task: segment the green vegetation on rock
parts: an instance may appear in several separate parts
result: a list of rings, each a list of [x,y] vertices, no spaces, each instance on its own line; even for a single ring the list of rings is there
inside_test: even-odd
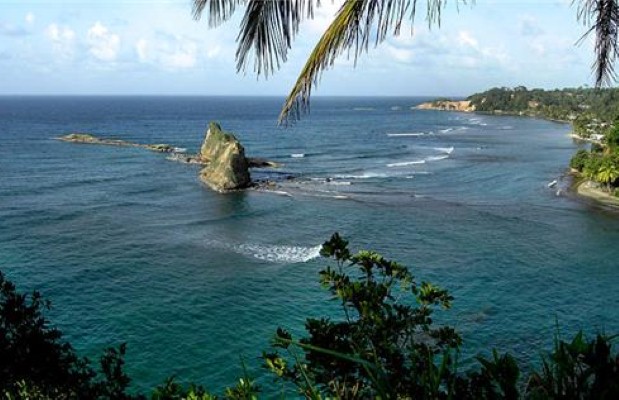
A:
[[[208,161],[208,165],[199,173],[202,180],[215,190],[223,192],[233,190],[242,189],[251,185],[251,180],[249,172],[249,162],[245,156],[244,148],[232,133],[224,132],[218,123],[211,122],[207,131],[205,139],[201,147],[200,156],[203,161]]]
[[[81,142],[97,141],[100,139],[95,136],[90,134],[82,133],[74,133],[62,137],[62,139],[69,141],[77,141],[75,142],[83,141]]]
[[[238,142],[237,138],[232,133],[223,131],[220,125],[216,122],[211,121],[208,126],[203,144],[201,145],[200,156],[206,161],[210,161],[218,156],[216,155],[223,150],[221,149],[231,143]]]

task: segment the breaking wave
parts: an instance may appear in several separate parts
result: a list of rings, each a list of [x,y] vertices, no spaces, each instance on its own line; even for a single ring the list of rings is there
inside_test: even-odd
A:
[[[265,261],[276,263],[304,263],[319,257],[320,253],[321,245],[311,247],[297,246],[275,245],[242,244],[232,248],[239,253]]]
[[[426,133],[420,132],[414,132],[412,133],[387,133],[387,136],[392,137],[410,137],[421,136],[426,135]],[[433,133],[431,132],[427,133],[429,134]]]
[[[387,164],[386,166],[390,168],[395,167],[400,167],[412,165],[421,164],[425,164],[426,162],[426,160],[412,160],[414,161],[409,161],[393,163]]]
[[[437,147],[433,149],[435,150],[446,154],[450,154],[454,151],[454,147],[452,146],[450,147]]]
[[[431,156],[426,158],[427,161],[437,161],[449,158],[449,155],[447,154],[445,155],[435,156]]]
[[[385,173],[369,172],[364,172],[360,174],[346,174],[336,175],[333,177],[340,179],[361,179],[382,178],[387,178],[390,176],[389,175]]]

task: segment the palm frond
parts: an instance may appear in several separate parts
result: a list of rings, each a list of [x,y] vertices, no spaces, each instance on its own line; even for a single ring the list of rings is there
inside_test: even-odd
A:
[[[291,118],[296,119],[304,112],[309,109],[309,101],[313,87],[318,83],[321,73],[332,66],[338,56],[347,51],[352,52],[355,63],[362,52],[367,51],[371,37],[374,36],[376,45],[385,40],[388,35],[399,35],[403,21],[407,18],[413,23],[416,16],[417,0],[346,0],[339,10],[334,19],[314,48],[288,96],[280,113],[279,120],[280,124],[288,122]],[[430,25],[440,22],[441,12],[448,0],[427,0],[427,12],[426,17]],[[458,3],[462,2],[466,4],[466,0],[454,0]]]
[[[320,6],[320,0],[250,0],[245,11],[244,17],[241,23],[241,30],[237,39],[239,43],[236,54],[237,62],[237,71],[245,70],[253,48],[254,56],[254,70],[258,75],[262,74],[266,76],[278,69],[281,64],[287,60],[287,54],[292,42],[298,31],[300,22],[307,18],[313,18],[314,8]]]
[[[619,53],[619,43],[618,39],[619,31],[619,5],[617,0],[580,0],[578,11],[578,18],[587,25],[591,25],[587,32],[580,38],[579,43],[582,43],[586,37],[593,33],[595,34],[595,42],[594,49],[596,56],[592,68],[593,68],[597,87],[608,85],[616,79],[614,64]]]
[[[246,0],[193,0],[193,15],[196,20],[199,20],[206,11],[208,15],[209,26],[215,27],[228,20],[234,13],[237,7],[246,3]]]
[[[354,56],[355,64],[360,54],[368,49],[371,38],[374,37],[376,46],[390,35],[399,35],[404,20],[414,21],[417,7],[417,0],[346,0],[339,10],[335,18],[312,52],[287,99],[280,115],[280,123],[288,119],[289,115],[299,116],[300,112],[308,108],[312,87],[317,84],[321,73],[333,64],[338,56],[347,51]],[[238,46],[236,53],[237,71],[245,70],[252,54],[254,59],[254,69],[257,74],[267,76],[279,68],[281,64],[287,60],[287,55],[300,24],[304,19],[313,18],[315,8],[320,6],[320,0],[194,0],[194,17],[198,19],[207,11],[210,25],[215,26],[229,19],[240,5],[246,6],[237,40]],[[448,0],[427,0],[427,24],[440,23],[441,13]],[[457,4],[468,2],[465,0],[452,0]]]
[[[358,43],[357,36],[363,13],[369,0],[347,0],[340,9],[338,13],[313,50],[286,100],[279,117],[280,124],[288,120],[290,113],[297,119],[301,111],[305,111],[309,105],[309,100],[313,86],[317,81],[322,70],[332,65],[338,55],[345,49]]]

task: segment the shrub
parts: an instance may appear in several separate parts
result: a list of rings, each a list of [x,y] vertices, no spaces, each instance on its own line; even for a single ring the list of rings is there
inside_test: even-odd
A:
[[[92,369],[87,359],[78,357],[70,343],[63,341],[61,332],[50,326],[43,313],[51,307],[50,301],[45,301],[37,291],[29,295],[19,294],[12,283],[5,279],[0,271],[0,387],[7,398],[101,398],[130,399],[125,393],[130,381],[123,371],[123,358],[126,346],[122,345],[117,349],[109,348],[101,358],[101,374]]]
[[[584,149],[581,149],[571,158],[570,163],[570,167],[580,172],[582,172],[586,164],[590,157],[590,152]]]

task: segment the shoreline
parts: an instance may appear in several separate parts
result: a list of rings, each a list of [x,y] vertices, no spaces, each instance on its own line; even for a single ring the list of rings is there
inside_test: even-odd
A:
[[[578,177],[574,177],[575,180],[571,187],[572,191],[583,198],[594,201],[598,204],[616,209],[619,209],[619,197],[614,196],[596,186],[592,186],[592,181]]]
[[[594,144],[602,145],[602,142],[599,140],[583,137],[573,132],[569,134],[571,138],[577,141],[593,143]]]
[[[579,196],[583,199],[592,201],[600,205],[619,210],[619,198],[601,189],[597,186],[593,186],[590,180],[574,175],[574,181],[570,186],[569,190]],[[548,118],[541,115],[530,114],[523,112],[515,113],[499,111],[489,112],[477,111],[472,107],[466,107],[462,109],[457,109],[445,107],[442,103],[426,102],[414,107],[418,110],[430,110],[441,111],[462,112],[475,114],[499,116],[517,116],[531,118],[542,119],[551,122],[566,124],[571,124],[571,121]],[[575,141],[587,142],[595,144],[601,144],[601,141],[582,137],[576,134],[572,130],[569,135]],[[441,102],[445,104],[451,102]]]
[[[470,101],[439,101],[438,103],[432,102],[425,102],[413,107],[415,110],[420,110],[444,111],[469,113],[482,115],[503,116],[522,117],[540,119],[551,122],[554,122],[564,124],[571,124],[572,121],[546,117],[540,114],[534,113],[528,113],[523,111],[519,112],[515,112],[499,110],[489,111],[480,111],[469,105]],[[467,103],[466,105],[462,105],[462,103]]]

